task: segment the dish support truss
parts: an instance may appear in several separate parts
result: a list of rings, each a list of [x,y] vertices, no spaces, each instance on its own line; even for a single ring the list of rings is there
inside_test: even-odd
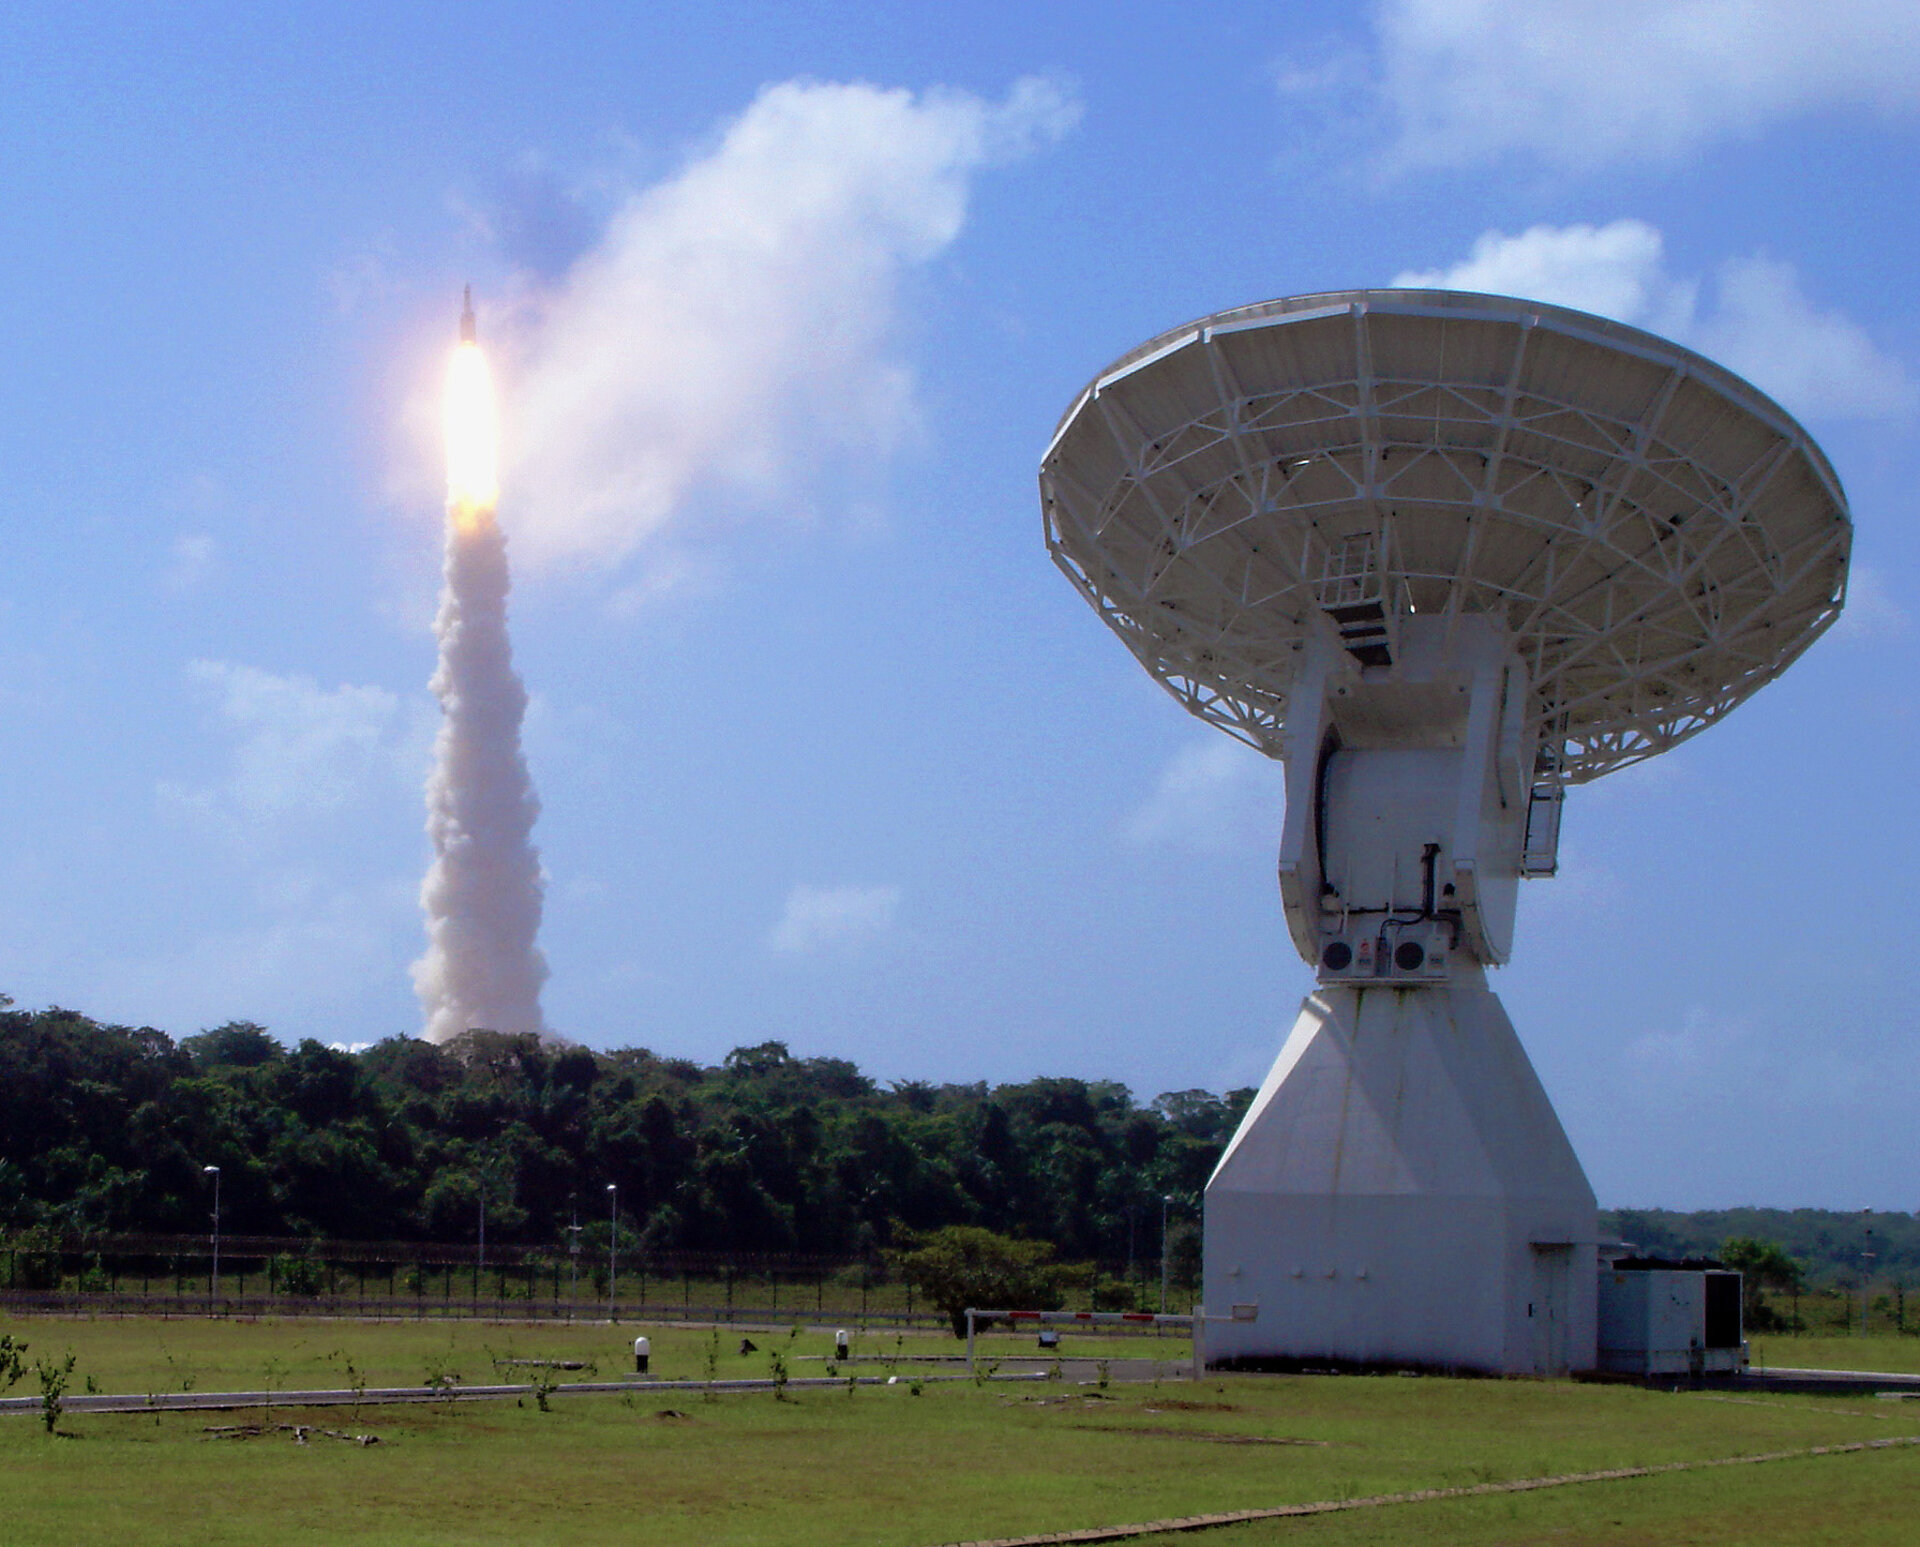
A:
[[[1839,614],[1852,532],[1839,486],[1817,448],[1781,409],[1708,361],[1638,331],[1530,302],[1418,292],[1372,292],[1278,303],[1227,314],[1153,341],[1093,384],[1065,418],[1041,466],[1042,500],[1052,558],[1131,651],[1190,711],[1271,755],[1282,756],[1301,653],[1313,639],[1341,646],[1370,671],[1387,667],[1403,619],[1440,618],[1449,634],[1469,618],[1493,619],[1524,669],[1540,780],[1579,783],[1663,751],[1706,727],[1783,670]]]

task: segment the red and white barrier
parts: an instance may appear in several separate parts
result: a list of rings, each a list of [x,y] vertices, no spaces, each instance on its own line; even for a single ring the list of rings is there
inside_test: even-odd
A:
[[[1202,1369],[1200,1345],[1205,1323],[1209,1321],[1251,1321],[1257,1318],[1257,1307],[1253,1305],[1235,1305],[1229,1317],[1207,1316],[1203,1309],[1187,1314],[1134,1312],[1052,1311],[990,1309],[969,1309],[965,1311],[968,1369],[974,1369],[976,1321],[1068,1325],[1176,1326],[1190,1328],[1194,1334],[1196,1370]]]

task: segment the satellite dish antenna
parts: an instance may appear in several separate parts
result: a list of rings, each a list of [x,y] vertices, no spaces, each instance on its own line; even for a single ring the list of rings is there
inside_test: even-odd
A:
[[[1596,1209],[1590,1186],[1483,970],[1509,959],[1520,879],[1554,874],[1564,789],[1665,751],[1718,719],[1785,669],[1840,613],[1852,528],[1837,477],[1806,433],[1777,404],[1712,362],[1636,328],[1537,302],[1452,292],[1379,290],[1294,297],[1221,313],[1149,340],[1099,375],[1063,417],[1040,467],[1042,503],[1052,558],[1147,670],[1193,713],[1286,764],[1278,879],[1291,936],[1319,982],[1206,1189],[1204,1302],[1259,1311],[1221,1323],[1207,1354],[1224,1363],[1341,1362],[1550,1374],[1594,1365]]]

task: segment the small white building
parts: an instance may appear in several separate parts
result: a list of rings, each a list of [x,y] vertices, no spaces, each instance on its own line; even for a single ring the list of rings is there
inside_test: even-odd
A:
[[[1742,1275],[1716,1263],[1625,1257],[1601,1266],[1598,1299],[1598,1366],[1605,1372],[1636,1376],[1736,1374],[1747,1365],[1742,1319]]]

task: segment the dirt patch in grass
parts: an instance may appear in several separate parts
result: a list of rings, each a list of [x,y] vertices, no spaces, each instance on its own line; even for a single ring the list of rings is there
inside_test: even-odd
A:
[[[1153,1404],[1143,1410],[1150,1411],[1201,1412],[1239,1412],[1243,1409],[1234,1403],[1155,1398]]]
[[[1159,1427],[1122,1425],[1070,1425],[1079,1432],[1100,1432],[1195,1441],[1220,1444],[1325,1447],[1331,1445],[1331,1441],[1301,1437],[1243,1434]]]

